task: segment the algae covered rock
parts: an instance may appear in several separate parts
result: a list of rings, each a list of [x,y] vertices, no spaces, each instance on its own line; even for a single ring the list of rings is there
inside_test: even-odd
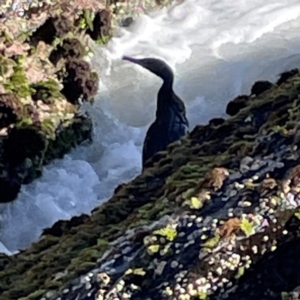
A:
[[[251,101],[250,96],[246,95],[240,95],[230,102],[228,104],[226,108],[226,112],[229,116],[233,116],[237,114],[240,110],[246,107],[250,101]]]
[[[256,96],[260,96],[259,95],[273,87],[273,84],[268,81],[258,81],[252,86],[251,90],[251,94]]]
[[[297,294],[297,288],[300,284],[300,272],[298,255],[300,247],[300,215],[299,211],[300,173],[299,159],[300,135],[299,131],[300,75],[296,73],[278,86],[273,86],[258,96],[253,96],[246,106],[229,119],[214,119],[206,126],[198,126],[186,137],[154,156],[143,172],[130,183],[119,186],[111,199],[94,210],[91,216],[74,217],[69,221],[61,221],[45,231],[42,237],[28,249],[16,255],[11,259],[6,256],[0,257],[0,264],[4,267],[0,274],[0,289],[3,299],[148,299],[244,299],[245,293],[248,299],[279,299],[282,295],[290,298]]]
[[[83,102],[91,102],[98,89],[99,78],[85,59],[91,54],[90,39],[102,42],[111,36],[111,13],[101,5],[85,6],[80,6],[77,2],[52,4],[46,1],[35,6],[34,0],[30,5],[26,6],[20,12],[20,7],[13,10],[1,7],[3,11],[0,28],[0,177],[0,202],[12,201],[18,193],[21,184],[25,184],[30,182],[41,175],[43,166],[53,159],[61,157],[73,147],[87,139],[91,139],[92,123],[88,115],[80,112],[80,107]]]

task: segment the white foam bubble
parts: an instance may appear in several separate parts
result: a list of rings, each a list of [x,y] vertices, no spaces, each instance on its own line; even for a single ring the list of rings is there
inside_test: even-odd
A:
[[[216,1],[204,0],[186,0],[181,4],[138,18],[129,28],[120,28],[106,48],[99,48],[92,65],[99,73],[101,78],[99,93],[93,107],[87,107],[94,121],[94,142],[86,147],[80,147],[61,160],[57,160],[45,168],[43,176],[31,184],[22,187],[22,192],[15,202],[0,205],[0,251],[10,252],[29,246],[31,242],[38,238],[43,228],[51,226],[57,219],[67,219],[74,215],[88,212],[94,207],[107,199],[118,184],[129,180],[139,173],[141,168],[141,149],[146,129],[154,118],[156,101],[155,97],[161,83],[159,79],[142,68],[120,59],[124,55],[140,57],[159,57],[166,60],[175,70],[175,91],[185,100],[191,126],[209,121],[212,117],[225,116],[225,109],[227,102],[239,94],[248,93],[254,80],[265,79],[275,80],[278,73],[297,67],[300,63],[300,4],[298,0],[253,0],[249,1],[239,0]]]

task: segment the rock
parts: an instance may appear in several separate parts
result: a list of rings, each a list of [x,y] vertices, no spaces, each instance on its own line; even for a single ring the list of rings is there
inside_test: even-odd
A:
[[[17,182],[15,178],[17,178],[17,174],[9,174],[5,173],[1,175],[0,176],[0,192],[1,190],[0,202],[4,203],[5,202],[9,202],[14,200],[17,196],[20,191],[21,186],[20,182]]]
[[[112,24],[111,26],[112,20],[112,15],[111,11],[104,9],[103,10],[96,12],[95,16],[93,20],[93,24],[92,28],[87,28],[86,32],[92,39],[96,41],[100,40],[104,43],[106,43],[108,36],[109,38],[112,34]]]
[[[5,256],[0,258],[3,269],[0,273],[0,288],[3,300],[25,297],[32,299],[78,299],[96,298],[107,299],[111,297],[135,299],[179,299],[183,294],[188,300],[197,297],[216,299],[242,299],[246,291],[248,299],[280,299],[282,292],[293,296],[300,283],[300,274],[298,265],[300,224],[298,209],[300,203],[299,192],[300,173],[299,152],[294,150],[294,137],[297,133],[300,99],[300,74],[296,75],[277,87],[273,87],[257,97],[252,97],[250,102],[233,117],[226,120],[212,120],[208,125],[198,126],[178,143],[171,144],[167,150],[154,157],[142,174],[130,182],[117,188],[112,198],[94,210],[90,216],[83,215],[67,221],[60,221],[45,231],[41,239],[26,250],[9,259]]]
[[[224,123],[225,121],[225,119],[221,118],[213,118],[215,119],[211,119],[209,122],[209,126],[218,126]]]
[[[268,90],[274,86],[271,82],[267,81],[258,81],[256,82],[255,82],[251,89],[251,95],[259,96],[261,94],[267,90]]]
[[[18,18],[20,26],[15,26],[16,22],[15,15],[6,14],[4,23],[0,30],[0,59],[1,65],[0,100],[0,195],[0,202],[6,202],[11,201],[16,197],[21,185],[29,183],[42,174],[43,165],[56,158],[60,158],[74,147],[86,140],[90,140],[92,132],[92,123],[88,115],[80,112],[82,102],[91,102],[98,89],[99,78],[85,59],[90,47],[85,37],[87,32],[95,41],[105,42],[111,34],[111,13],[96,5],[89,9],[76,7],[69,11],[65,6],[65,13],[60,13],[61,5],[54,4],[49,6],[44,3],[35,8],[31,7],[24,11],[33,18]],[[21,28],[30,30],[25,34],[21,32]]]
[[[278,85],[280,85],[285,82],[290,78],[299,73],[299,70],[298,69],[294,69],[286,72],[281,73],[280,76],[280,77],[276,83]]]
[[[240,110],[246,107],[250,99],[250,97],[246,95],[240,95],[233,100],[229,102],[226,108],[226,114],[230,115],[228,116],[233,116],[237,114]]]
[[[0,129],[2,129],[6,128],[17,121],[17,116],[19,112],[18,102],[18,98],[15,95],[11,94],[3,94],[1,95],[0,96],[0,116],[1,114],[0,121]]]
[[[120,20],[120,26],[125,27],[129,27],[134,21],[132,17],[128,17],[123,20]]]

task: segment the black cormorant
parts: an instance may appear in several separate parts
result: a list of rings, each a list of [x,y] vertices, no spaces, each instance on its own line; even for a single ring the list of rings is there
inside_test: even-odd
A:
[[[146,161],[153,156],[157,152],[165,150],[169,144],[179,139],[183,136],[188,133],[189,122],[186,116],[186,110],[183,101],[173,92],[173,82],[174,76],[171,68],[162,60],[153,58],[137,59],[126,56],[123,56],[122,59],[135,63],[145,68],[159,77],[164,81],[158,93],[157,100],[156,118],[149,128],[146,135],[143,147],[142,159],[143,167],[144,168]]]

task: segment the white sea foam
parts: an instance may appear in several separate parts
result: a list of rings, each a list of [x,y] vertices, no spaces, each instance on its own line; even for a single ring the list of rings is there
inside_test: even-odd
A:
[[[107,47],[98,49],[93,65],[101,76],[99,94],[93,107],[87,107],[92,116],[95,127],[94,134],[94,141],[91,145],[78,148],[63,159],[54,162],[45,168],[43,177],[24,187],[16,202],[0,205],[0,251],[10,253],[25,247],[38,238],[43,228],[51,226],[57,219],[67,219],[74,215],[88,212],[111,196],[113,189],[120,183],[128,181],[141,171],[141,148],[146,129],[154,118],[155,110],[155,96],[161,83],[159,79],[142,68],[120,59],[123,54],[138,57],[159,57],[167,61],[175,70],[175,90],[186,102],[191,127],[199,123],[205,123],[214,116],[225,116],[226,103],[239,94],[248,93],[254,80],[264,79],[275,80],[277,74],[300,65],[300,4],[298,0],[250,0],[187,0],[181,4],[147,15],[143,15],[127,28],[120,28]]]

